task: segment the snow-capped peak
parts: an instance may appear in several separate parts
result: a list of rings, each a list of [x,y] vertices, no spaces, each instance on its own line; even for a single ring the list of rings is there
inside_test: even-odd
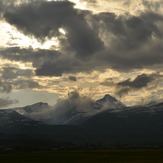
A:
[[[75,96],[71,96],[67,99],[59,101],[55,106],[51,107],[48,104],[39,102],[35,104],[20,108],[15,108],[15,109],[18,113],[34,120],[37,120],[42,121],[46,123],[53,124],[72,124],[77,122],[79,123],[85,119],[106,110],[111,109],[116,109],[117,112],[117,110],[125,107],[125,105],[123,104],[114,97],[108,94],[106,94],[103,98],[96,101],[93,100],[87,97],[79,96],[81,95],[76,96],[76,93]]]
[[[124,104],[119,101],[114,97],[108,94],[106,94],[103,98],[96,101],[96,103],[100,105],[102,107],[110,109],[108,108],[116,109],[114,108],[120,109],[118,108],[123,108],[126,106]]]
[[[40,103],[37,103],[32,105],[24,106],[26,107],[17,108],[13,109],[15,110],[19,113],[25,115],[29,115],[30,114],[42,112],[51,108],[50,107],[47,103],[38,102]]]

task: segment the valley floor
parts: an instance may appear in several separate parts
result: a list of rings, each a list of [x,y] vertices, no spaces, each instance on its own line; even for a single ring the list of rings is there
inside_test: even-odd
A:
[[[113,149],[111,150],[99,150],[73,151],[68,151],[40,152],[1,152],[0,155],[0,162],[5,163],[57,163],[162,163],[163,161],[163,149]]]

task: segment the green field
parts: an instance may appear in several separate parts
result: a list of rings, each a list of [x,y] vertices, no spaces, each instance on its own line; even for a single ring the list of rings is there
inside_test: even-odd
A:
[[[117,150],[111,150],[87,151],[64,151],[44,152],[6,152],[0,153],[0,162],[3,163],[112,163],[116,162],[121,163],[146,163],[150,162],[159,163],[163,163],[163,149],[123,149],[119,150],[115,149]]]

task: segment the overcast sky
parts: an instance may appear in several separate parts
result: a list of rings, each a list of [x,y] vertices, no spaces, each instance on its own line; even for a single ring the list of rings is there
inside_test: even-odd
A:
[[[71,91],[76,90],[83,94],[90,96],[94,99],[100,98],[106,94],[110,94],[119,99],[127,105],[143,104],[152,101],[163,101],[163,5],[162,0],[99,0],[74,0],[68,1],[60,0],[18,0],[13,2],[12,0],[0,0],[0,37],[1,41],[0,46],[0,107],[5,108],[28,105],[40,101],[47,102],[51,105],[55,104],[58,98],[64,97]]]

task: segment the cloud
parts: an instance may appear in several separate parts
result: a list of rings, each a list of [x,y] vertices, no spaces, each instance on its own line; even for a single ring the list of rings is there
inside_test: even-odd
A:
[[[18,101],[16,100],[10,100],[9,98],[5,98],[5,99],[0,98],[0,108],[6,107],[13,104],[18,103]]]
[[[29,88],[33,89],[34,88],[39,88],[42,86],[38,85],[40,84],[36,82],[31,80],[20,80],[22,79],[18,80],[14,82],[13,83],[14,87],[19,90],[21,89],[25,89]]]
[[[129,86],[130,87],[139,89],[147,86],[147,84],[154,80],[155,76],[156,75],[151,74],[153,75],[140,74],[142,75],[138,75],[134,80],[128,79],[124,81],[118,83],[118,86]]]
[[[83,5],[87,5],[87,10],[82,10],[78,8],[72,3],[68,1],[27,0],[14,0],[0,0],[0,8],[1,20],[6,22],[15,27],[19,31],[32,38],[31,42],[36,39],[40,43],[46,43],[52,39],[57,40],[57,51],[52,46],[50,50],[14,47],[0,48],[0,57],[4,60],[14,61],[26,65],[32,65],[33,67],[23,70],[10,65],[1,66],[0,74],[1,74],[0,92],[5,93],[20,89],[22,90],[28,88],[33,89],[37,88],[52,92],[66,93],[67,89],[72,90],[78,87],[84,88],[84,91],[90,92],[96,91],[96,97],[100,96],[104,93],[112,93],[116,91],[120,94],[125,95],[125,98],[131,99],[130,92],[135,101],[141,98],[137,90],[146,90],[157,84],[158,77],[152,79],[141,87],[139,83],[141,77],[129,78],[129,76],[135,74],[135,70],[141,73],[147,73],[151,70],[151,72],[161,71],[163,64],[163,13],[161,0],[150,1],[138,0],[87,0],[80,0]],[[116,78],[112,75],[104,75],[101,79],[99,75],[107,69],[118,71],[120,75]],[[8,40],[14,43],[16,33],[12,37],[8,37],[14,41]],[[142,72],[141,69],[147,69],[147,72]],[[162,82],[160,82],[160,91],[161,93]],[[93,72],[98,72],[94,78]],[[142,80],[147,81],[146,76]],[[127,71],[127,80],[125,80]],[[90,87],[94,89],[90,91]],[[151,93],[154,89],[150,89]],[[119,82],[118,87],[116,82]],[[46,78],[43,76],[50,76]],[[20,39],[24,42],[23,38]]]
[[[122,14],[126,14],[126,13],[130,14],[137,15],[143,12],[148,11],[152,11],[158,13],[163,13],[162,6],[163,8],[162,1],[163,0],[157,0],[153,1],[149,0],[129,0],[80,0],[84,5],[87,8],[92,10],[97,13],[98,12],[108,12],[108,11],[116,13],[117,15]]]
[[[31,89],[35,88],[39,88],[41,87],[38,82],[37,82],[33,80],[34,72],[32,70],[28,69],[23,69],[15,67],[9,66],[8,64],[4,64],[4,65],[5,66],[1,67],[0,74],[1,79],[0,84],[0,92],[3,93],[9,93],[14,90],[17,90],[31,88]]]
[[[3,18],[3,16],[6,11],[6,10],[10,10],[22,0],[13,0],[15,1],[11,0],[6,0],[8,1],[4,0],[1,0],[0,3],[0,17]]]
[[[65,1],[61,2],[58,1],[54,2],[46,2],[38,3],[40,2],[35,3],[31,3],[24,5],[22,5],[16,8],[12,11],[6,12],[4,16],[8,22],[15,26],[26,34],[29,35],[33,35],[37,37],[38,38],[43,39],[49,35],[50,38],[52,34],[59,34],[59,33],[58,29],[61,27],[63,19],[67,22],[66,18],[71,17],[72,14],[73,16],[73,3],[67,2],[69,1]]]
[[[63,73],[66,73],[79,71],[83,71],[84,67],[83,68],[83,63],[79,60],[73,57],[72,57],[65,55],[60,55],[59,57],[50,61],[50,60],[46,62],[42,63],[44,64],[40,66],[40,67],[36,69],[36,75],[41,76],[62,76]]]
[[[116,69],[124,69],[128,70],[136,68],[140,68],[150,66],[161,63],[163,61],[163,57],[161,53],[162,49],[162,30],[156,25],[159,21],[163,22],[162,16],[156,14],[150,13],[145,13],[138,16],[125,16],[127,17],[121,16],[117,17],[115,14],[109,13],[102,13],[97,15],[97,20],[103,22],[97,29],[101,28],[101,35],[104,40],[106,47],[105,51],[100,53],[96,56],[99,61],[101,60],[102,63]]]
[[[35,51],[31,49],[21,49],[17,47],[1,50],[1,57],[14,60],[33,63],[33,67],[36,68],[35,75],[42,76],[61,76],[65,73],[84,72],[89,72],[94,70],[98,70],[100,71],[109,68],[115,69],[121,71],[130,71],[134,69],[140,69],[145,67],[150,68],[157,64],[162,64],[163,58],[162,53],[163,49],[162,45],[163,41],[162,39],[163,33],[162,27],[163,17],[161,14],[148,11],[137,15],[121,15],[117,16],[116,14],[107,12],[103,13],[94,14],[90,11],[75,9],[73,3],[66,1],[52,1],[50,2],[40,2],[24,4],[15,7],[11,10],[5,12],[4,17],[10,24],[15,26],[19,30],[29,36],[33,36],[42,41],[48,38],[54,37],[58,37],[60,44],[58,51],[49,50],[39,50]],[[61,28],[65,31],[65,35],[59,32]]]
[[[21,76],[29,78],[30,77],[34,76],[34,74],[32,70],[26,69],[21,69],[14,67],[10,67],[9,65],[5,65],[5,67],[2,67],[0,71],[1,77],[1,79],[7,80],[16,79],[16,78]]]
[[[4,18],[11,24],[15,26],[24,33],[28,35],[33,35],[37,38],[43,41],[46,37],[50,38],[54,36],[60,36],[59,28],[62,28],[66,30],[66,36],[67,38],[66,43],[69,49],[75,52],[78,57],[83,57],[89,53],[89,55],[101,49],[102,49],[103,45],[102,41],[98,37],[95,31],[91,29],[85,18],[85,16],[90,12],[86,11],[80,12],[76,9],[73,8],[74,4],[68,1],[53,1],[49,2],[36,3],[30,3],[26,5],[23,5],[11,11],[5,13]]]
[[[31,48],[25,49],[27,48],[13,47],[9,47],[11,48],[6,48],[0,49],[0,57],[6,59],[13,61],[28,62],[29,62],[33,63],[33,67],[39,67],[44,63],[48,61],[50,61],[56,59],[60,56],[60,52],[54,50],[50,50],[38,49],[35,50]]]
[[[113,87],[117,85],[116,84],[114,81],[116,79],[112,78],[108,78],[106,79],[100,83],[100,85]]]
[[[73,56],[60,53],[59,51],[49,50],[45,50],[37,49],[37,50],[21,48],[17,47],[11,47],[13,48],[1,49],[0,52],[0,57],[13,61],[27,62],[31,62],[34,68],[35,66],[36,70],[36,75],[41,76],[62,76],[63,73],[76,72],[83,71],[87,71],[87,69],[89,68],[85,67],[85,63]]]
[[[9,83],[5,83],[7,82],[0,81],[0,93],[10,93],[12,90],[12,85]]]
[[[71,81],[76,82],[77,80],[77,78],[73,76],[69,76],[68,79]]]
[[[32,88],[30,89],[37,88],[41,88],[41,87],[38,82],[34,81],[32,80],[34,79],[22,79],[16,78],[18,79],[10,80],[5,80],[2,82],[1,80],[0,85],[0,92],[3,93],[9,93],[14,90],[18,90]]]
[[[134,91],[139,90],[143,88],[145,88],[154,81],[155,81],[161,77],[161,75],[159,74],[152,73],[154,74],[144,74],[138,75],[135,79],[131,80],[130,78],[126,80],[122,81],[118,83],[117,84],[117,89],[118,87],[117,94],[120,96],[122,96],[129,93],[130,91]],[[155,82],[154,85],[156,84]]]
[[[161,0],[151,1],[146,1],[144,0],[143,3],[143,4],[146,8],[148,10],[158,13],[163,13],[163,5]]]

